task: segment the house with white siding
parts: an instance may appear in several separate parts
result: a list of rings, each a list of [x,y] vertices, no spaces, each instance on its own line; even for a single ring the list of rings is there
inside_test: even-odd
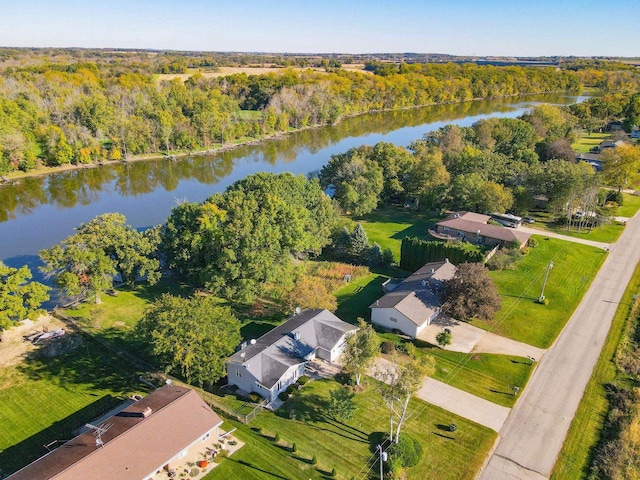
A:
[[[372,323],[390,330],[398,330],[405,334],[414,338],[440,314],[441,306],[441,296],[444,288],[443,281],[453,278],[457,268],[447,260],[443,262],[436,262],[428,263],[396,286],[393,290],[386,294],[370,306]]]
[[[261,337],[242,345],[238,351],[226,361],[226,368],[229,385],[234,385],[246,393],[255,392],[272,402],[284,390],[304,374],[306,364],[317,357],[332,363],[336,361],[345,348],[347,335],[357,330],[356,326],[344,322],[327,310],[315,310],[309,309],[295,314],[288,320]]]

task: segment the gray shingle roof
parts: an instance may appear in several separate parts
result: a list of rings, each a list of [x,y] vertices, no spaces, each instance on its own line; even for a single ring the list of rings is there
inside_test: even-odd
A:
[[[319,347],[329,350],[334,348],[346,332],[357,330],[356,326],[344,322],[327,310],[307,310],[295,315],[288,320],[256,340],[255,345],[250,345],[231,356],[228,361],[245,366],[262,385],[268,388],[272,387],[290,367],[304,363],[307,357]]]

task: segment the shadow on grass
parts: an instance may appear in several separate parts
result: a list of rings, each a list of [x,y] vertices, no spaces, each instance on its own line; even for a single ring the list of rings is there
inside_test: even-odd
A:
[[[497,394],[509,396],[513,396],[513,392],[508,392],[500,391],[492,389],[489,389],[490,392]]]
[[[443,438],[447,439],[456,441],[455,437],[450,436],[442,434],[436,432],[432,432],[433,434],[442,438]]]
[[[59,446],[72,438],[72,431],[84,424],[98,417],[119,404],[122,400],[111,395],[106,395],[71,415],[59,421],[55,422],[49,427],[20,442],[0,452],[0,463],[3,473],[14,472],[49,452],[44,446],[56,441],[61,441],[55,446]]]
[[[369,306],[377,300],[383,295],[382,288],[382,283],[389,277],[378,275],[367,284],[358,288],[358,292],[353,292],[345,295],[339,299],[339,306],[335,313],[339,318],[351,323],[356,323],[358,317],[368,319],[370,315]]]
[[[284,480],[288,480],[287,477],[284,477],[280,475],[270,472],[259,467],[253,465],[243,460],[235,460],[231,458],[230,458],[226,460],[228,461],[232,461],[238,464],[243,466],[263,473],[275,478],[283,479]]]

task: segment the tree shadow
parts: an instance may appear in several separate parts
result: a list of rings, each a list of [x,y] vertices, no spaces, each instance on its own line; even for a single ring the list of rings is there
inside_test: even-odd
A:
[[[230,458],[226,460],[235,462],[240,465],[244,466],[263,473],[275,478],[283,479],[284,480],[288,480],[288,478],[263,469],[255,466],[243,460],[237,460]]]
[[[327,408],[327,401],[325,398],[315,394],[310,394],[302,396],[294,394],[284,405],[274,413],[281,418],[294,419],[306,422],[325,422],[326,418],[324,414]]]
[[[456,440],[455,437],[453,437],[446,435],[435,432],[432,432],[433,434],[442,438],[448,439],[451,440]]]
[[[489,391],[496,394],[504,395],[509,396],[513,396],[513,392],[505,392],[492,389],[489,390]]]

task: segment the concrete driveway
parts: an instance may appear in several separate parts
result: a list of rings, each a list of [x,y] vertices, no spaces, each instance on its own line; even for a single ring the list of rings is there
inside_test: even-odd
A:
[[[640,259],[640,216],[636,216],[630,220],[619,239],[612,247],[610,253],[580,304],[554,344],[546,353],[500,433],[501,438],[479,479],[484,480],[529,479],[542,479],[550,476],[561,449],[569,428],[608,333],[619,302]]]
[[[517,228],[518,231],[522,231],[534,235],[539,235],[547,237],[555,238],[571,242],[583,244],[592,246],[606,250],[610,249],[610,244],[604,242],[600,242],[578,238],[560,234],[553,232],[541,229],[523,226]]]
[[[443,315],[437,318],[421,332],[417,338],[437,346],[436,335],[448,327],[452,334],[452,343],[445,349],[465,353],[490,353],[526,357],[532,357],[538,360],[543,356],[545,350],[497,335],[479,328]]]

